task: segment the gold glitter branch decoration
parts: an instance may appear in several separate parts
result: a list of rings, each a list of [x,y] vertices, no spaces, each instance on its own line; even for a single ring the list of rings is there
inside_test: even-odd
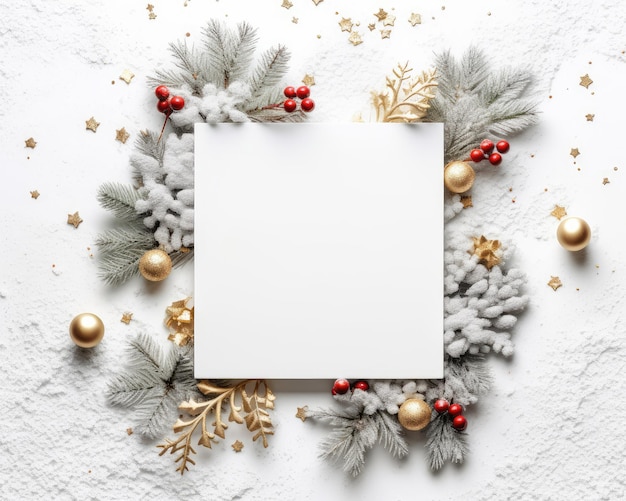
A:
[[[186,299],[173,302],[166,310],[166,318],[165,323],[170,331],[169,340],[175,343],[179,346],[184,346],[193,341],[194,335],[194,307],[189,308],[189,303],[192,299],[188,297]]]
[[[376,122],[394,122],[409,123],[419,121],[425,117],[430,106],[429,101],[435,97],[433,90],[438,85],[436,81],[436,70],[424,71],[415,78],[411,78],[412,68],[408,68],[408,62],[404,65],[398,64],[397,68],[393,70],[393,77],[386,77],[386,86],[388,90],[381,92],[372,91],[372,103],[376,110]]]
[[[195,431],[200,427],[201,433],[197,444],[209,448],[216,437],[225,438],[225,430],[229,427],[223,418],[224,407],[228,406],[230,410],[228,421],[241,424],[245,422],[247,429],[251,432],[256,432],[252,438],[254,442],[261,437],[264,448],[268,446],[268,436],[274,434],[272,422],[268,411],[274,408],[275,397],[267,384],[264,380],[245,380],[232,387],[220,387],[208,381],[201,381],[197,386],[203,394],[213,398],[202,402],[197,402],[193,399],[182,403],[178,408],[193,418],[186,421],[179,418],[174,425],[174,432],[181,434],[174,440],[166,439],[166,443],[156,446],[161,449],[160,457],[168,451],[172,454],[180,453],[174,461],[179,464],[176,471],[180,471],[182,476],[188,469],[188,463],[195,465],[195,461],[190,456],[197,453],[191,443]],[[212,432],[207,425],[207,418],[213,413],[215,420],[211,424]],[[254,388],[251,394],[247,394],[247,388],[254,383]]]

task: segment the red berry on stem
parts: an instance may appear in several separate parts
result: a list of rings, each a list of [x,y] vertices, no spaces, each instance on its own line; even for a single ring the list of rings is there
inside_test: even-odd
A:
[[[296,92],[298,98],[302,99],[307,98],[310,96],[310,91],[309,87],[305,86],[299,86]]]
[[[170,100],[170,106],[174,111],[178,111],[182,109],[184,107],[185,103],[184,98],[180,96],[173,96]]]
[[[306,112],[309,112],[313,110],[315,106],[315,104],[313,100],[309,98],[305,98],[304,100],[303,98],[300,104],[302,110]]]
[[[158,101],[157,104],[157,108],[161,113],[170,114],[172,110],[171,110],[169,101],[165,100],[166,101]]]
[[[290,113],[294,111],[296,109],[297,105],[296,101],[292,99],[286,99],[283,104],[284,110]]]
[[[484,152],[480,149],[472,149],[470,153],[470,157],[472,161],[477,163],[481,161],[485,158]]]
[[[496,143],[496,147],[497,151],[501,153],[505,153],[509,151],[510,146],[508,142],[504,140],[502,140]]]
[[[486,153],[489,154],[493,151],[494,147],[494,143],[490,140],[486,139],[482,141],[480,145],[480,149]]]
[[[155,92],[156,97],[161,101],[166,101],[170,95],[169,90],[165,85],[160,85],[156,87]]]
[[[289,87],[285,87],[284,92],[285,97],[290,98],[294,98],[298,95],[297,94],[295,87],[291,86],[287,86]]]
[[[350,384],[348,380],[346,379],[337,379],[334,384],[332,390],[338,394],[344,394],[348,392],[350,388]]]
[[[489,157],[489,161],[492,165],[496,166],[500,164],[502,160],[502,156],[498,153],[492,153]]]
[[[361,380],[358,381],[353,384],[353,389],[359,389],[363,391],[367,391],[369,389],[369,385],[367,381]]]
[[[462,415],[456,415],[452,421],[452,425],[456,430],[461,431],[465,430],[467,427],[467,419]]]
[[[448,412],[452,417],[460,415],[463,411],[463,407],[459,404],[454,403],[456,404],[451,404],[448,409]]]
[[[434,404],[434,408],[439,414],[443,414],[444,413],[448,410],[450,406],[449,402],[445,399],[438,399]]]

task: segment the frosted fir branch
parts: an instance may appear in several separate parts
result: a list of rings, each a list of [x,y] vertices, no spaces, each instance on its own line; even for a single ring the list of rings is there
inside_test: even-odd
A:
[[[480,397],[486,394],[492,386],[493,377],[485,357],[478,355],[465,355],[458,358],[446,357],[444,364],[444,378],[440,380],[432,380],[426,392],[426,401],[433,402],[440,398],[444,398],[452,402],[468,405],[476,403]]]
[[[135,210],[135,205],[136,201],[142,198],[141,194],[133,187],[119,183],[109,182],[100,186],[98,191],[97,198],[101,206],[115,215],[115,217],[125,222],[134,223],[141,222]]]
[[[263,97],[265,90],[279,84],[282,78],[288,70],[288,63],[291,55],[285,46],[279,45],[269,49],[263,53],[257,65],[250,78],[251,103],[256,103],[259,99]]]
[[[140,259],[147,250],[154,248],[155,242],[153,235],[145,226],[126,225],[122,228],[109,229],[97,237],[96,244],[100,251],[99,256],[99,275],[108,285],[120,285],[135,276],[139,274],[138,265]]]
[[[442,468],[446,462],[457,463],[462,463],[469,452],[465,433],[455,430],[452,426],[451,419],[447,413],[439,416],[431,422],[426,431],[428,438],[425,446],[427,450],[428,461],[431,469],[438,470]]]

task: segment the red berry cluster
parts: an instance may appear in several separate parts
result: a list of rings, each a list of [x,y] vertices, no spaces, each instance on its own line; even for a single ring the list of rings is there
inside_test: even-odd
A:
[[[470,153],[471,160],[478,163],[484,159],[488,159],[491,164],[495,166],[499,165],[502,160],[501,154],[507,153],[510,147],[508,142],[504,140],[499,141],[494,145],[493,141],[486,139],[480,143],[479,148],[473,149]],[[498,150],[494,153],[494,148]]]
[[[451,404],[445,399],[438,399],[434,404],[434,408],[439,414],[443,414],[447,412],[452,418],[452,427],[461,432],[467,428],[467,420],[462,414],[464,409],[463,409],[462,405],[455,403]]]
[[[174,111],[179,111],[184,107],[185,103],[184,98],[180,96],[174,96],[170,97],[170,92],[168,88],[164,85],[159,85],[155,90],[155,94],[158,99],[157,105],[157,109],[162,113],[168,116]]]
[[[351,384],[349,380],[345,379],[337,379],[334,383],[331,392],[334,395],[347,393],[351,389],[353,390],[358,389],[366,392],[369,388],[368,382],[363,380],[359,380]]]
[[[289,86],[284,89],[284,94],[287,99],[283,103],[283,108],[290,113],[297,109],[297,102],[295,98],[300,99],[300,108],[305,112],[309,112],[313,110],[315,106],[314,102],[310,97],[310,90],[308,86],[301,86],[296,89],[294,86]]]

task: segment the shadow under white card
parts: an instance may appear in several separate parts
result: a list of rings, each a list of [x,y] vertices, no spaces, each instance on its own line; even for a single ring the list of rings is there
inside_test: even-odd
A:
[[[442,378],[443,374],[443,124],[323,124],[317,123],[271,124],[241,124],[195,125],[195,378],[334,379],[338,377],[395,379]]]

